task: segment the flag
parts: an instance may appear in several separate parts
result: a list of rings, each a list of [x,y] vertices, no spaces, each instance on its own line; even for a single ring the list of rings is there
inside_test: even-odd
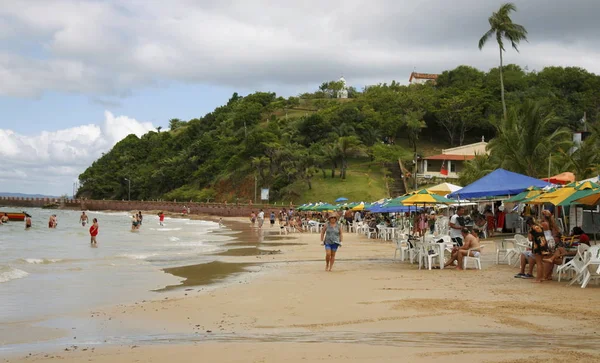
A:
[[[448,171],[446,167],[445,160],[442,162],[441,171],[440,169],[440,174],[446,176],[448,175]]]

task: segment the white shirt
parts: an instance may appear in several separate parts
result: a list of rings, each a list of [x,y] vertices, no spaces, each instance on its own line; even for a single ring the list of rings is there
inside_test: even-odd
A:
[[[462,234],[461,229],[456,229],[451,227],[450,225],[449,236],[452,238],[462,238]],[[450,219],[449,223],[458,226],[460,225],[458,220],[459,216],[458,214],[454,214]]]
[[[354,221],[360,222],[362,219],[361,215],[359,211],[356,211],[356,212],[354,216]]]
[[[260,219],[264,219],[264,213],[262,210],[260,213],[259,211],[258,218]]]

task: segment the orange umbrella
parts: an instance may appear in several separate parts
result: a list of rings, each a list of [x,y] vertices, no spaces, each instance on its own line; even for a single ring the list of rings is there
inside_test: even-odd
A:
[[[560,184],[562,185],[574,182],[575,180],[575,176],[573,173],[569,172],[565,172],[551,177],[542,179],[542,180],[547,181],[554,184]]]

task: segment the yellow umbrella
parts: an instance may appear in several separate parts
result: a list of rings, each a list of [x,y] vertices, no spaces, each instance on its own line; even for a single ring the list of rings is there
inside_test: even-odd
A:
[[[598,190],[591,194],[576,200],[574,202],[578,204],[589,205],[596,205],[600,204],[600,190]]]
[[[364,202],[362,202],[356,206],[352,208],[352,210],[357,211],[361,211],[365,209],[365,205]]]
[[[436,194],[442,196],[446,196],[446,195],[457,191],[461,189],[462,187],[453,184],[447,183],[442,183],[435,186],[426,189],[428,192]]]
[[[407,206],[412,205],[426,205],[449,204],[455,204],[458,202],[455,200],[449,199],[436,194],[431,193],[426,190],[422,190],[418,192],[401,201],[402,204]]]
[[[527,201],[528,204],[540,204],[549,203],[553,205],[557,205],[568,198],[578,190],[573,187],[564,187],[555,190],[551,192],[542,194],[532,199]]]

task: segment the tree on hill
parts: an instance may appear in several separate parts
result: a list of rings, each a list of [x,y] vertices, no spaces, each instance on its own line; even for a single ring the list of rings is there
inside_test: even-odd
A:
[[[556,117],[553,112],[546,111],[540,104],[533,101],[527,101],[519,107],[512,108],[507,119],[501,119],[496,125],[496,137],[487,144],[491,154],[497,161],[500,167],[516,172],[534,177],[544,177],[547,172],[547,161],[551,152],[558,149],[567,150],[571,145],[571,134],[565,127],[561,127],[561,120]]]
[[[490,28],[482,37],[479,41],[478,47],[481,50],[489,40],[494,36],[499,47],[500,55],[500,72],[501,94],[504,120],[507,118],[507,110],[505,100],[504,82],[502,73],[503,63],[503,51],[505,53],[504,40],[508,40],[513,48],[518,52],[518,44],[523,40],[527,40],[527,30],[521,25],[513,23],[513,22],[510,16],[512,12],[517,11],[516,6],[512,3],[506,3],[501,6],[497,12],[492,13],[488,20]]]

